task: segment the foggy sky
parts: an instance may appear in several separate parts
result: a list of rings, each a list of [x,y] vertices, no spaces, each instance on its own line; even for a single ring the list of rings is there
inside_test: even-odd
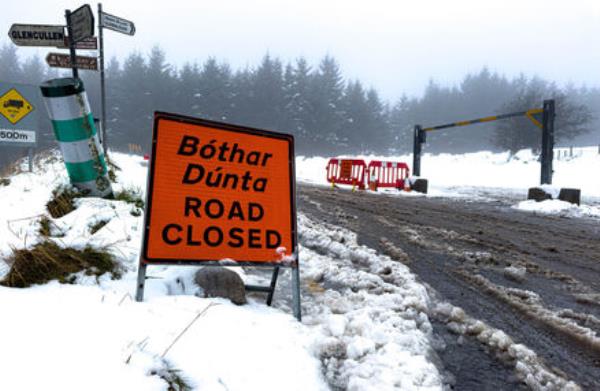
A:
[[[303,55],[313,64],[329,53],[338,60],[346,79],[357,78],[378,90],[385,99],[395,101],[401,94],[420,95],[430,78],[448,86],[458,83],[467,72],[477,71],[485,66],[511,77],[521,72],[531,75],[535,74],[560,83],[600,85],[600,0],[373,0],[367,1],[345,0],[167,0],[104,0],[104,11],[135,21],[137,33],[132,37],[105,30],[106,56],[121,58],[134,49],[147,54],[153,44],[158,44],[165,50],[169,61],[179,67],[187,61],[203,61],[210,55],[229,62],[234,68],[257,65],[266,51],[286,61]],[[25,2],[4,0],[0,15],[1,44],[8,42],[7,33],[12,23],[64,24],[64,8],[74,9],[84,3],[75,1],[29,0]],[[36,49],[22,47],[18,52],[23,58],[36,53]],[[98,3],[90,3],[95,13]],[[47,51],[39,50],[43,57]]]

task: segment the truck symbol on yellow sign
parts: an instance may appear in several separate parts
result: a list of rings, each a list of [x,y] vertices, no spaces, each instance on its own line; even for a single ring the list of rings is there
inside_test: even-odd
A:
[[[13,88],[3,95],[0,99],[0,113],[9,121],[14,125],[35,109],[17,90]]]

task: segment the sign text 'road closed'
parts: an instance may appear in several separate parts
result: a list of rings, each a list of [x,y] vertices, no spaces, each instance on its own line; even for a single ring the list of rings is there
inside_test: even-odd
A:
[[[148,207],[144,245],[144,256],[147,262],[210,261],[229,259],[241,262],[279,262],[284,255],[290,255],[295,248],[295,230],[296,220],[294,203],[293,138],[289,135],[217,123],[158,112],[155,117]]]

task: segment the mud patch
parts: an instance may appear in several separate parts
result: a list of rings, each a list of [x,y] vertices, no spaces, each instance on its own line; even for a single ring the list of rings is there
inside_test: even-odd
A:
[[[533,292],[514,288],[507,288],[493,283],[481,275],[474,275],[463,270],[459,270],[455,272],[463,277],[463,278],[480,287],[487,293],[499,299],[508,304],[530,318],[535,320],[548,326],[552,329],[563,334],[580,343],[584,346],[600,353],[600,339],[594,330],[581,326],[571,318],[566,318],[559,316],[557,312],[544,307],[543,303],[539,295]]]
[[[446,302],[438,302],[433,308],[431,314],[437,321],[444,323],[450,331],[463,338],[474,338],[488,349],[502,362],[509,366],[513,367],[518,380],[534,390],[578,390],[582,389],[575,383],[567,379],[561,374],[557,374],[545,365],[535,352],[523,345],[514,343],[512,339],[501,330],[494,328],[483,322],[467,315],[460,307],[456,307]]]

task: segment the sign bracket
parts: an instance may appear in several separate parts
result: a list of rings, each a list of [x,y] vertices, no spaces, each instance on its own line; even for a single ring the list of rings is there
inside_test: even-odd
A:
[[[270,284],[269,286],[249,285],[245,285],[246,292],[258,292],[267,293],[267,297],[266,302],[267,306],[271,306],[279,274],[280,268],[288,266],[291,270],[291,282],[292,296],[293,314],[300,322],[301,318],[300,289],[299,267],[297,261],[290,265],[278,265],[274,266]],[[145,281],[155,277],[147,276],[147,268],[149,264],[140,259],[138,271],[136,291],[135,297],[136,301],[140,302],[144,301]],[[223,266],[268,267],[273,265],[271,264],[263,266],[259,264],[248,262],[242,262],[233,264],[222,264],[219,262],[203,262],[203,266],[212,266],[216,265]],[[182,262],[177,264],[198,266],[197,262]]]

